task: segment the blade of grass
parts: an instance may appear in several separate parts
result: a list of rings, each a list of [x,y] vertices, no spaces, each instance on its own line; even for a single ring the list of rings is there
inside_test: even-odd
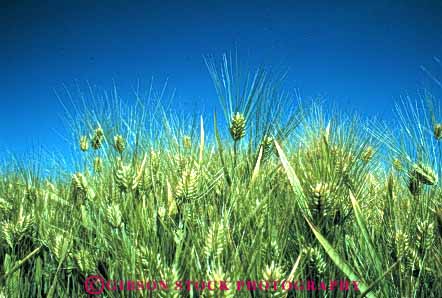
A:
[[[311,213],[308,207],[308,205],[304,198],[303,191],[299,179],[296,174],[294,170],[289,163],[282,149],[275,139],[274,143],[278,153],[280,160],[289,180],[291,186],[294,192],[296,197],[295,199],[300,209],[308,214],[309,218],[311,218]]]
[[[63,263],[68,253],[69,249],[69,245],[70,245],[69,241],[64,238],[64,241],[62,246],[62,250],[59,262],[53,278],[52,281],[51,285],[49,289],[47,297],[50,298],[54,297],[55,292],[57,283],[58,275],[61,269]],[[70,234],[73,235],[72,230]]]
[[[177,207],[175,199],[173,196],[172,188],[170,184],[169,179],[166,179],[167,194],[168,210],[168,215],[170,216],[174,216],[177,212]]]
[[[366,292],[366,296],[370,298],[377,298],[374,294],[369,292],[369,288],[360,278],[353,270],[344,260],[332,246],[322,235],[310,221],[304,216],[305,219],[310,228],[317,239],[331,259],[340,270],[352,281],[357,281],[359,288],[362,292]]]
[[[24,263],[35,255],[39,253],[42,248],[42,246],[39,246],[16,264],[11,270],[7,272],[1,277],[0,278],[0,282],[2,281],[19,269]]]
[[[364,240],[368,248],[372,261],[374,262],[378,277],[379,275],[380,277],[383,273],[381,261],[379,256],[376,251],[372,240],[369,235],[366,223],[361,211],[360,207],[356,199],[350,190],[350,197],[354,212],[356,220]],[[386,288],[384,284],[382,288],[383,294],[388,297]]]
[[[200,139],[199,156],[199,162],[201,165],[203,158],[205,136],[204,129],[204,124],[202,115],[201,114],[200,121]]]
[[[217,126],[217,122],[216,113],[214,115],[214,129],[217,143],[219,148],[218,151],[220,156],[220,160],[223,168],[224,174],[226,181],[229,186],[230,187],[232,183],[228,170],[227,166],[224,159],[223,152],[223,148],[222,143]]]
[[[366,290],[361,293],[361,298],[367,296],[370,291],[388,275],[402,260],[402,258],[399,259],[399,260],[395,262],[392,266],[368,287]],[[388,297],[388,293],[387,292],[387,296],[384,297]]]
[[[295,273],[299,265],[301,259],[302,253],[298,256],[298,257],[287,279],[288,282],[293,282],[295,275]],[[288,296],[289,292],[287,292],[282,296],[285,298]]]
[[[260,150],[259,151],[257,160],[252,174],[251,183],[253,183],[258,175],[259,174],[260,166],[261,161],[263,152],[263,148],[264,147],[260,146]]]
[[[133,185],[132,189],[135,190],[141,180],[144,173],[145,166],[147,161],[147,154],[144,154],[144,157],[142,161],[141,165],[138,170],[134,181],[135,181],[134,185]]]

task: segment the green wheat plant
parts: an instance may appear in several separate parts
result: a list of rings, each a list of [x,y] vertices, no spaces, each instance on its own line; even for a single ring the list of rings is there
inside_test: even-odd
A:
[[[392,126],[327,108],[318,100],[308,101],[285,89],[285,73],[277,73],[263,67],[255,69],[243,67],[236,56],[227,54],[218,59],[207,57],[206,62],[223,113],[185,113],[173,109],[174,94],[165,86],[157,90],[152,85],[146,93],[136,91],[133,105],[122,101],[117,89],[101,93],[92,87],[76,101],[72,92],[66,92],[73,102],[81,103],[72,110],[66,105],[66,118],[72,142],[72,159],[52,157],[50,175],[45,175],[31,163],[10,162],[0,168],[0,297],[89,297],[84,288],[85,279],[91,275],[101,276],[105,280],[165,281],[170,288],[156,291],[104,290],[101,297],[366,297],[442,297],[442,189],[440,185],[441,169],[441,105],[429,94],[417,99],[402,98],[396,106],[397,125]],[[261,291],[235,290],[237,280],[287,282],[313,280],[319,285],[320,281],[349,280],[358,282],[358,290],[317,292],[273,290]],[[229,291],[212,292],[195,287],[175,289],[175,281],[227,281]]]

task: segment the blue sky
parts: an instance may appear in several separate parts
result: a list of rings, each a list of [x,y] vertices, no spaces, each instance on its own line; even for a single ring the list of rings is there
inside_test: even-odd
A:
[[[0,5],[0,157],[7,151],[26,153],[41,147],[67,150],[68,146],[58,134],[64,134],[62,118],[64,112],[54,92],[66,85],[73,88],[77,82],[86,89],[86,81],[109,90],[115,81],[122,96],[128,96],[139,79],[147,87],[152,75],[159,84],[168,78],[170,87],[176,89],[177,100],[211,109],[217,102],[214,90],[203,60],[203,55],[212,54],[219,55],[223,52],[235,49],[252,64],[260,63],[289,70],[287,88],[297,88],[304,97],[321,96],[345,109],[358,111],[366,116],[376,116],[389,120],[392,116],[393,103],[401,96],[428,84],[428,80],[420,69],[422,65],[437,73],[440,69],[433,59],[442,54],[442,1],[331,1],[257,1],[107,1],[3,1]]]

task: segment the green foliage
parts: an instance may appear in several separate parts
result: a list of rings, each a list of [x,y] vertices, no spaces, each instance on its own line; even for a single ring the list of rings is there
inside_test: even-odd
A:
[[[215,62],[207,62],[225,113],[225,124],[214,118],[213,134],[204,129],[204,120],[212,116],[181,117],[160,103],[154,94],[148,98],[137,97],[137,107],[126,111],[121,103],[102,108],[90,107],[77,121],[73,116],[74,142],[78,154],[74,170],[58,166],[52,177],[41,177],[30,168],[2,172],[0,182],[0,297],[87,297],[83,285],[86,276],[96,274],[112,280],[165,280],[172,288],[176,280],[226,280],[231,283],[237,280],[324,280],[349,279],[358,281],[360,292],[334,292],[331,297],[359,297],[363,291],[366,297],[441,297],[442,235],[442,190],[439,183],[441,150],[440,127],[418,116],[421,110],[406,102],[398,111],[401,133],[391,132],[379,125],[344,116],[336,112],[327,115],[317,103],[292,109],[286,93],[280,91],[280,78],[273,79],[264,69],[242,75],[243,81],[235,81],[241,71],[225,56],[219,69]],[[169,290],[156,293],[161,297],[310,297],[308,292],[268,292],[227,291],[220,293]],[[106,290],[103,297],[141,297],[138,292],[115,293]]]

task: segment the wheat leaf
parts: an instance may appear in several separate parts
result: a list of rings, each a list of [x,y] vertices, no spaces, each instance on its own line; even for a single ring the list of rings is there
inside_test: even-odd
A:
[[[308,214],[311,219],[311,214],[307,203],[304,198],[303,191],[299,179],[291,166],[288,161],[283,151],[277,141],[275,139],[274,143],[278,153],[280,160],[288,178],[291,186],[295,194],[296,198],[295,198],[299,208]]]
[[[310,221],[304,216],[305,219],[315,236],[319,242],[323,247],[328,255],[335,264],[351,281],[357,281],[359,289],[366,294],[367,297],[372,298],[376,298],[376,296],[368,291],[369,289],[368,287],[353,270],[344,260],[326,239],[322,235]]]
[[[205,145],[204,140],[205,142],[204,124],[202,115],[201,114],[200,121],[200,139],[199,156],[199,163],[201,164],[203,159],[204,145]]]
[[[350,190],[350,197],[354,212],[356,220],[364,240],[367,246],[371,257],[375,265],[376,270],[378,276],[382,276],[383,272],[381,263],[380,258],[375,249],[373,242],[370,237],[368,231],[367,226],[365,220],[362,215],[360,207],[356,199]],[[388,296],[387,294],[387,290],[384,285],[383,289],[384,295]]]
[[[226,163],[225,164],[223,153],[223,148],[222,143],[217,126],[216,113],[214,115],[214,129],[217,143],[219,147],[218,153],[219,151],[220,158],[224,173],[225,178],[228,185],[231,186],[232,183],[231,180]]]
[[[259,151],[257,160],[252,174],[251,183],[253,183],[258,175],[259,174],[260,166],[263,152],[263,148],[264,147],[260,146],[260,150]]]

